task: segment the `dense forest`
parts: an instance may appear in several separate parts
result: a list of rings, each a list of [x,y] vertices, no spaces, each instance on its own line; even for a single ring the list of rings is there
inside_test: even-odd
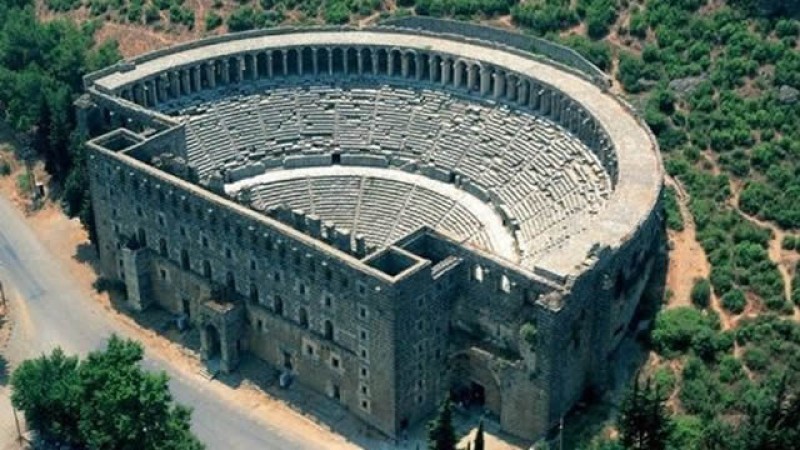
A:
[[[32,151],[45,161],[48,172],[54,176],[57,185],[63,186],[62,195],[66,212],[72,216],[79,215],[85,224],[91,224],[90,204],[87,196],[88,182],[83,166],[83,137],[76,135],[73,102],[82,89],[82,76],[87,72],[106,66],[120,59],[115,42],[111,41],[96,46],[93,39],[95,29],[90,21],[81,26],[70,20],[56,20],[44,23],[36,19],[34,2],[30,0],[0,0],[0,112],[6,122],[31,148],[18,149],[26,159]]]
[[[211,0],[200,14],[182,0],[43,0],[50,11],[65,14],[83,10],[88,18],[79,26],[67,20],[37,21],[31,0],[0,0],[0,110],[16,132],[29,136],[31,145],[60,183],[66,211],[73,215],[88,213],[81,141],[75,134],[72,101],[80,91],[82,74],[120,58],[115,43],[93,43],[94,32],[107,21],[169,33],[219,33],[285,24],[353,23],[393,15],[425,15],[499,24],[557,41],[576,49],[608,74],[616,82],[613,88],[636,106],[657,137],[673,184],[665,193],[667,228],[677,232],[691,226],[710,264],[710,277],[695,280],[691,290],[691,305],[660,311],[646,340],[654,355],[644,370],[653,378],[652,388],[667,397],[666,408],[671,416],[666,449],[783,449],[773,438],[797,439],[797,403],[786,400],[800,396],[800,325],[797,320],[800,302],[800,267],[789,267],[790,285],[769,251],[781,232],[779,248],[797,266],[800,261],[800,0],[461,0]],[[624,442],[595,441],[585,444],[595,448],[632,448]],[[684,201],[689,215],[678,209]]]

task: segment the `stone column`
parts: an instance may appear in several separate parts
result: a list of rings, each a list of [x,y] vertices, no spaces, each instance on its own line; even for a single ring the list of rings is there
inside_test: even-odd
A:
[[[228,58],[226,56],[221,62],[221,73],[222,83],[227,85],[231,83],[230,76],[230,66]]]
[[[436,81],[436,73],[439,69],[439,64],[437,55],[429,54],[428,57],[429,79],[430,82],[433,83]]]
[[[318,76],[319,72],[318,61],[318,50],[315,46],[312,49],[312,68],[314,77]]]
[[[529,105],[531,109],[535,110],[539,110],[541,106],[541,94],[542,96],[541,87],[535,83],[531,83],[529,88],[530,94],[530,98]]]
[[[549,115],[551,110],[552,91],[548,90],[542,89],[542,93],[541,95],[539,111],[545,115]]]
[[[496,72],[494,75],[494,88],[493,97],[498,100],[503,94],[505,86],[505,73],[501,72]]]
[[[191,74],[193,78],[193,86],[190,86],[187,82],[187,87],[189,87],[191,92],[201,91],[202,89],[201,76],[201,72],[202,68],[198,65],[191,70]]]
[[[177,98],[181,96],[180,89],[179,72],[175,71],[169,71],[169,80],[170,94],[172,98]]]
[[[165,74],[161,74],[157,75],[153,82],[156,90],[156,101],[159,103],[163,102],[167,100],[167,84],[165,81]]]
[[[476,64],[469,64],[467,70],[467,90],[471,91],[476,83],[478,67]]]
[[[239,55],[236,57],[235,68],[236,82],[241,83],[245,80],[245,60],[244,55]]]
[[[302,77],[304,73],[303,53],[302,49],[300,49],[296,51],[297,57],[297,74]]]
[[[416,54],[415,75],[415,79],[418,81],[422,79],[424,69],[423,64],[423,55],[419,54]]]
[[[450,82],[451,67],[452,61],[448,59],[443,59],[440,64],[441,64],[441,85],[448,85]]]
[[[157,104],[157,95],[156,80],[149,80],[145,82],[146,90],[147,106],[153,106]]]
[[[179,73],[179,91],[181,95],[187,95],[191,92],[191,88],[189,84],[189,69],[181,69]]]
[[[488,95],[491,86],[491,82],[492,70],[490,67],[481,67],[480,72],[480,95],[484,96]]]
[[[388,75],[390,77],[394,75],[394,67],[393,62],[394,60],[393,55],[395,52],[391,50],[390,49],[387,53],[387,77]]]
[[[267,65],[267,77],[271,79],[272,78],[274,77],[273,70],[273,52],[274,51],[271,50],[267,51],[266,61]]]
[[[517,94],[517,103],[523,106],[527,104],[529,94],[528,93],[528,80],[519,80],[519,86]]]
[[[357,72],[358,76],[362,76],[364,71],[364,66],[362,50],[361,48],[356,48],[357,54]]]
[[[506,85],[506,98],[511,101],[515,101],[516,99],[518,83],[517,77],[514,75],[509,75]]]
[[[343,59],[342,63],[343,71],[345,75],[349,75],[350,71],[348,54],[349,50],[349,49],[345,48],[342,52],[342,57]]]
[[[216,86],[216,69],[215,71],[216,62],[212,60],[205,65],[208,84],[210,89],[214,89]]]
[[[407,78],[409,74],[409,57],[407,53],[401,53],[401,75],[403,78]]]
[[[333,55],[333,50],[332,48],[328,48],[328,68],[329,76],[333,76],[334,72]]]
[[[283,75],[287,77],[289,73],[288,68],[289,70],[288,63],[288,51],[282,51],[283,74]]]
[[[462,67],[464,62],[460,61],[456,61],[454,65],[455,70],[454,71],[454,87],[457,88],[461,87],[462,83],[463,73]]]
[[[144,97],[144,88],[142,83],[136,83],[133,87],[133,92],[134,102],[140,105],[144,105],[145,102]]]
[[[372,49],[372,48],[368,50],[371,52],[372,72],[373,76],[378,76],[379,74],[379,51],[376,49]]]
[[[250,62],[247,66],[247,71],[249,74],[249,79],[253,81],[259,79],[258,74],[257,53],[250,53],[249,56],[249,60],[245,60]]]

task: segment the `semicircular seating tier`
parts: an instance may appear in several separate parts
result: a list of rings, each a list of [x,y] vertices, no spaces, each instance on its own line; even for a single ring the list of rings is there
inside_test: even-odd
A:
[[[514,236],[519,254],[507,257],[529,259],[563,242],[569,235],[580,232],[588,223],[572,219],[579,213],[594,214],[602,208],[612,190],[612,180],[592,151],[576,137],[550,120],[503,103],[483,100],[423,86],[400,86],[362,79],[347,83],[314,81],[249,85],[208,93],[161,105],[162,111],[177,116],[186,123],[187,149],[190,163],[202,179],[250,164],[274,162],[293,155],[359,153],[398,157],[417,165],[431,165],[463,175],[505,204],[518,226]],[[309,209],[312,201],[345,201],[339,188],[359,181],[348,176],[337,180],[283,180],[280,185],[256,187],[254,199],[262,208],[274,205],[277,197],[288,206],[313,212],[339,226],[358,229],[372,245],[387,244],[412,228],[403,221],[387,239],[385,223],[396,217],[394,201],[410,201],[409,214],[416,209],[431,216],[415,225],[429,225],[491,252],[493,239],[476,227],[458,225],[458,208],[445,208],[446,199],[425,201],[421,190],[399,200],[391,188],[361,189],[367,196],[368,212],[378,219],[361,224],[347,205],[339,209]],[[465,209],[465,217],[475,216]],[[371,230],[368,223],[379,224]]]

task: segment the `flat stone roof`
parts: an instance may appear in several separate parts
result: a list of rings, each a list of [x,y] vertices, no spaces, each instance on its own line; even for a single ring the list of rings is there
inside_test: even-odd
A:
[[[130,70],[107,73],[92,82],[102,88],[112,91],[141,79],[147,78],[164,71],[197,64],[214,57],[274,48],[305,46],[381,46],[434,51],[501,66],[525,75],[554,87],[581,104],[605,129],[614,145],[618,161],[618,182],[605,208],[595,215],[586,219],[592,221],[587,230],[570,238],[566,245],[554,250],[544,258],[537,258],[536,266],[565,277],[578,272],[592,247],[597,244],[615,247],[626,241],[649,216],[658,200],[662,184],[663,170],[655,141],[645,127],[622,102],[589,81],[551,65],[519,54],[474,43],[441,37],[422,36],[384,30],[346,31],[308,31],[258,36],[244,35],[239,39],[233,39],[172,51],[168,50],[137,64]]]

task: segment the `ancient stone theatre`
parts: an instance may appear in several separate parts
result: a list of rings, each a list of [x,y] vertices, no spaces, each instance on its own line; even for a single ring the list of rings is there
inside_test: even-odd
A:
[[[370,28],[275,29],[207,38],[130,59],[85,77],[86,93],[77,103],[79,121],[90,136],[88,164],[102,270],[107,277],[125,281],[128,305],[138,310],[156,306],[187,317],[200,331],[203,357],[232,372],[245,351],[293,375],[297,382],[331,397],[364,421],[392,437],[429,416],[448,392],[482,404],[509,433],[532,439],[551,429],[587,389],[601,389],[608,381],[610,358],[629,325],[660,248],[662,169],[655,140],[631,107],[608,92],[606,79],[572,51],[536,39],[540,52],[518,43],[524,37],[481,27],[413,19]]]

